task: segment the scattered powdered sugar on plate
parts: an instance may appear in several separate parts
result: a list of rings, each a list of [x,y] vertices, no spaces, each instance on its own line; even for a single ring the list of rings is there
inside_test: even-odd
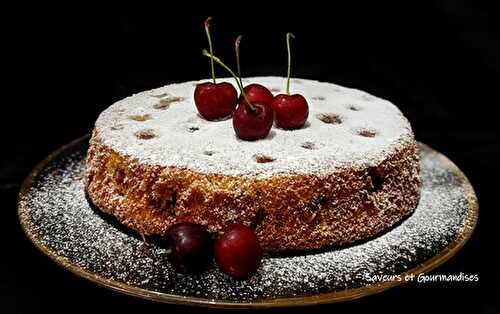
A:
[[[257,174],[266,176],[281,173],[306,173],[319,172],[345,166],[351,167],[377,165],[391,152],[415,140],[409,123],[396,106],[387,101],[358,90],[342,87],[334,84],[302,79],[293,79],[291,92],[303,94],[309,103],[309,118],[304,127],[298,130],[290,131],[274,127],[267,138],[253,142],[242,141],[235,136],[231,119],[212,122],[206,121],[198,114],[193,98],[196,81],[169,85],[156,89],[139,93],[117,102],[101,113],[96,122],[95,128],[102,142],[122,154],[136,158],[141,162],[155,165],[185,167],[205,173],[219,173],[229,175]],[[255,77],[247,80],[262,84],[273,90],[278,90],[284,86],[286,79],[279,77]],[[259,163],[254,160],[254,155],[263,155],[273,157],[273,162]],[[304,149],[304,143],[312,143],[316,149]],[[325,117],[336,117],[335,123],[321,118]],[[219,79],[233,83],[231,79]],[[209,150],[213,155],[203,154]]]
[[[248,280],[236,281],[223,274],[213,264],[203,273],[186,275],[174,271],[166,256],[165,248],[155,243],[145,244],[137,237],[127,232],[106,217],[91,208],[86,199],[82,177],[87,144],[81,142],[59,155],[44,168],[21,200],[20,215],[25,228],[35,241],[79,268],[96,274],[103,280],[110,279],[133,286],[149,290],[173,295],[242,302],[272,298],[289,297],[344,290],[368,285],[373,275],[385,275],[398,274],[418,266],[437,254],[453,241],[467,228],[471,228],[470,206],[467,194],[467,184],[442,162],[440,155],[425,146],[421,146],[421,160],[422,194],[420,203],[413,215],[391,230],[371,240],[343,248],[332,248],[319,252],[290,255],[266,255],[259,271]]]

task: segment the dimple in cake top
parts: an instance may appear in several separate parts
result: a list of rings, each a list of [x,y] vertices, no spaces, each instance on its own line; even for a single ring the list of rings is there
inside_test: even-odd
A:
[[[199,116],[194,103],[193,94],[197,81],[173,84],[136,94],[117,102],[101,113],[95,124],[96,133],[103,143],[119,153],[136,159],[141,163],[170,167],[187,168],[198,172],[228,175],[255,175],[264,177],[279,174],[304,174],[329,172],[346,167],[359,167],[376,166],[385,159],[388,154],[414,140],[410,124],[395,105],[389,102],[358,90],[327,83],[303,79],[293,79],[291,93],[300,93],[307,99],[309,106],[309,117],[304,127],[297,130],[285,130],[273,127],[267,138],[253,142],[244,141],[237,138],[232,127],[232,120],[208,121]],[[285,79],[281,77],[253,77],[243,81],[257,83],[268,87],[275,95],[284,92]],[[233,83],[232,79],[219,79]]]

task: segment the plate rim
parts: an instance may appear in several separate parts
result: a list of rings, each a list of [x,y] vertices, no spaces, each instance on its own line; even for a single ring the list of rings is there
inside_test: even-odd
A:
[[[69,271],[78,277],[86,279],[102,287],[132,296],[163,303],[214,308],[240,309],[245,308],[249,309],[316,305],[348,301],[382,292],[391,288],[404,284],[404,280],[399,281],[394,280],[338,291],[325,292],[311,295],[275,298],[266,298],[242,302],[176,295],[146,289],[127,284],[116,280],[110,279],[75,265],[66,257],[60,255],[47,244],[36,232],[35,227],[29,216],[26,203],[27,193],[42,170],[53,160],[67,151],[89,139],[91,134],[86,134],[62,146],[50,154],[35,166],[22,183],[17,200],[17,214],[22,230],[36,248],[59,266]],[[477,224],[479,213],[479,204],[474,190],[465,174],[447,157],[424,143],[418,142],[420,147],[426,149],[460,180],[460,184],[464,188],[469,207],[465,225],[457,237],[438,253],[423,263],[399,275],[403,278],[407,275],[412,274],[416,275],[429,272],[441,265],[457,253],[470,238]]]

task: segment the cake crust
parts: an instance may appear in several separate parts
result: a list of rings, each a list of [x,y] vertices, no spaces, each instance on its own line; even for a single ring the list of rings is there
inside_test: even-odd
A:
[[[279,176],[266,179],[198,173],[187,169],[148,166],[121,155],[102,144],[98,134],[94,131],[87,159],[86,186],[89,197],[96,206],[108,214],[114,215],[121,223],[143,235],[164,235],[172,225],[182,222],[193,222],[206,226],[212,232],[219,232],[230,223],[239,222],[254,228],[263,248],[268,251],[309,250],[334,245],[343,245],[371,237],[391,227],[413,212],[417,205],[420,195],[420,187],[417,145],[411,145],[395,153],[378,166],[360,170],[346,170],[324,176],[308,175]]]
[[[181,163],[164,164],[152,162],[110,143],[107,130],[103,130],[106,124],[98,120],[92,136],[86,162],[85,185],[90,200],[101,210],[116,217],[121,223],[143,235],[164,235],[172,225],[181,222],[193,222],[206,226],[210,232],[221,232],[228,224],[236,222],[253,227],[263,248],[268,251],[310,250],[332,245],[343,245],[371,237],[391,227],[412,213],[418,203],[420,191],[418,148],[408,124],[400,135],[389,145],[381,145],[377,158],[371,158],[364,162],[338,163],[333,167],[326,163],[320,171],[275,171],[271,168],[254,168],[244,173],[229,171],[207,171]],[[263,164],[275,162],[271,157],[260,156]],[[157,136],[155,129],[140,136]],[[313,110],[313,114],[320,122],[322,117]],[[376,134],[360,135],[367,138]],[[223,155],[218,162],[225,162]]]

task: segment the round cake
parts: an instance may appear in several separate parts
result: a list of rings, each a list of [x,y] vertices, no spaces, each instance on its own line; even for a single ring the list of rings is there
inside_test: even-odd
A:
[[[302,129],[290,131],[274,127],[265,139],[250,142],[237,139],[230,119],[212,122],[205,120],[198,114],[192,97],[197,81],[169,85],[136,94],[117,102],[101,113],[95,124],[86,161],[85,183],[88,196],[92,203],[103,212],[114,215],[121,223],[143,235],[164,235],[175,223],[192,222],[205,226],[212,232],[219,232],[232,223],[242,223],[253,228],[263,249],[269,251],[307,250],[336,245],[343,245],[371,237],[391,227],[412,213],[419,201],[420,189],[418,146],[409,123],[394,104],[364,92],[328,83],[302,79],[292,79],[292,90],[303,95],[309,103],[309,118]],[[283,92],[284,77],[254,77],[243,81],[265,85],[275,94]],[[219,81],[233,82],[227,78]]]

